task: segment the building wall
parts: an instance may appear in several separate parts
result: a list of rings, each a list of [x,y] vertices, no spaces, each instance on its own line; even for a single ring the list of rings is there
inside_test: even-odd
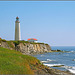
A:
[[[30,39],[32,40],[27,40],[30,42],[38,42],[36,40]]]

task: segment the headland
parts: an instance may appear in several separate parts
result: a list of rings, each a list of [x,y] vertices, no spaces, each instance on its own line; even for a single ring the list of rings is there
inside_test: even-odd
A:
[[[71,73],[66,71],[62,71],[48,67],[43,65],[43,63],[42,63],[37,59],[34,57],[30,55],[34,54],[38,54],[42,53],[49,52],[51,51],[51,47],[47,44],[41,43],[30,43],[26,41],[8,41],[1,39],[0,42],[0,61],[1,59],[0,66],[1,66],[0,69],[0,74],[27,74],[38,75],[42,74],[43,75],[74,75],[72,74]]]

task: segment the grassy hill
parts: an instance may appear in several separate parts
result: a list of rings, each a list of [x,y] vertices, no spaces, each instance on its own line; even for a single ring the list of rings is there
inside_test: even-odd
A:
[[[44,65],[41,65],[40,61],[34,57],[26,55],[23,55],[23,54],[19,52],[14,50],[10,50],[0,47],[0,74],[33,74],[37,72],[37,70],[41,70],[38,68]]]
[[[41,64],[39,60],[34,57],[28,55],[24,55],[21,53],[15,50],[11,50],[0,47],[0,73],[1,75],[6,74],[21,74],[28,75],[26,74],[33,75],[40,75],[38,74],[43,75],[62,75],[60,74],[65,75],[73,75],[71,73],[67,72],[54,69],[48,67],[43,65],[44,64]]]

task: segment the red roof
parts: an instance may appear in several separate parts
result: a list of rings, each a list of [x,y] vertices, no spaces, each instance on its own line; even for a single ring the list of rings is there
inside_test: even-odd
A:
[[[1,36],[0,38],[1,40]]]
[[[27,40],[32,40],[32,39],[37,41],[38,40],[34,38],[30,38]]]

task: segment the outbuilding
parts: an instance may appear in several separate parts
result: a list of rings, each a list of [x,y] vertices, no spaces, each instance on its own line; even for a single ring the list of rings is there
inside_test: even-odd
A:
[[[34,38],[30,38],[29,37],[28,42],[37,42],[38,40]]]

